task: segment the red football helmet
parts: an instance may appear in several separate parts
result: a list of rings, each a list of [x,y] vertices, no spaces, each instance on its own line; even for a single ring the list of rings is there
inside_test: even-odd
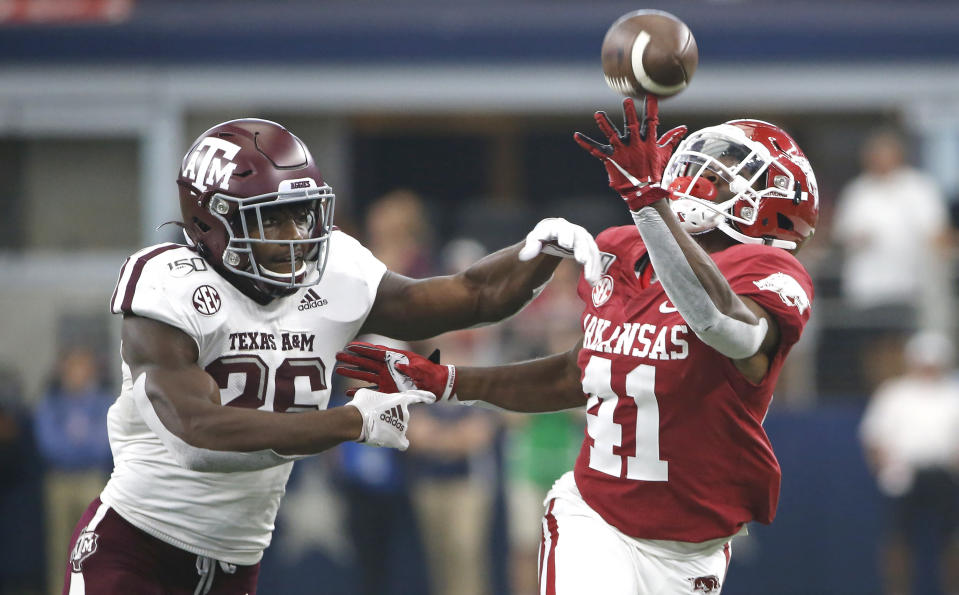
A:
[[[819,200],[816,180],[808,160],[794,140],[781,128],[763,121],[744,119],[702,129],[685,138],[667,164],[662,185],[672,191],[671,206],[686,230],[694,234],[717,228],[741,243],[765,244],[790,250],[798,249],[814,232],[818,218]],[[732,196],[720,196],[710,177],[724,179]]]
[[[216,125],[199,136],[184,157],[177,181],[180,191],[181,210],[187,241],[232,283],[249,295],[265,299],[288,295],[298,288],[318,284],[325,267],[332,227],[335,196],[323,179],[308,149],[300,139],[277,123],[259,119],[238,119]],[[306,216],[308,232],[304,238],[292,240],[266,240],[263,228],[263,211],[273,207],[304,207],[308,207]],[[277,273],[257,263],[252,248],[256,243],[288,245],[291,264],[300,257],[304,265],[287,274]],[[251,237],[251,230],[258,231],[258,237]]]

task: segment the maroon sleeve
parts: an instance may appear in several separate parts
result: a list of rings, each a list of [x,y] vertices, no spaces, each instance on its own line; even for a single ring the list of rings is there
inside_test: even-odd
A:
[[[739,245],[721,252],[716,258],[717,264],[736,294],[752,299],[762,306],[778,322],[784,346],[794,344],[799,338],[810,316],[814,290],[810,276],[801,263],[791,254],[784,250],[761,245]]]

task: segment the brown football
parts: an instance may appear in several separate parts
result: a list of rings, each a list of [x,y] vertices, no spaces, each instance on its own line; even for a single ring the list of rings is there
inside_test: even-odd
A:
[[[602,46],[602,65],[607,84],[614,90],[626,96],[637,97],[647,93],[662,97],[670,97],[682,91],[689,83],[698,66],[698,48],[693,35],[688,26],[676,17],[666,12],[655,10],[637,10],[620,17],[607,31]]]

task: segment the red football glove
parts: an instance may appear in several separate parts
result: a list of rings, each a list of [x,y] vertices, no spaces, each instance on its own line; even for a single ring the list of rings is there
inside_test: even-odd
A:
[[[652,192],[646,195],[647,186],[660,182],[666,165],[675,148],[687,131],[687,126],[679,126],[670,130],[657,140],[658,112],[658,101],[655,96],[646,95],[644,102],[644,116],[641,128],[632,98],[623,100],[625,132],[621,133],[610,121],[605,112],[597,111],[593,117],[610,144],[603,144],[578,132],[574,133],[574,140],[592,155],[604,163],[609,177],[609,184],[628,204],[630,209],[635,211],[669,194],[662,192]]]
[[[401,392],[411,390],[425,390],[434,394],[438,401],[455,400],[455,365],[439,365],[439,351],[435,350],[429,359],[412,352],[363,342],[352,342],[336,355],[337,363],[334,372],[343,376],[371,383],[377,391],[387,393]],[[359,389],[349,389],[346,395],[351,396]]]

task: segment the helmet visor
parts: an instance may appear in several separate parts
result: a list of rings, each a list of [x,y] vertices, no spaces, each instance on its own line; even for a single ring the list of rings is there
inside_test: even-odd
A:
[[[726,183],[722,185],[726,190],[738,180],[745,180],[750,187],[757,188],[762,184],[761,175],[768,161],[745,145],[720,137],[702,137],[684,147],[682,158],[674,161],[674,171],[666,173],[672,178],[679,177],[697,178],[711,174]],[[734,192],[725,196],[720,192],[720,201],[730,197]]]
[[[744,136],[740,130],[731,127],[717,126],[691,135],[679,147],[668,163],[664,174],[663,185],[671,190],[673,197],[687,204],[698,204],[698,208],[705,208],[732,221],[751,225],[755,219],[760,199],[765,192],[765,180],[770,161],[768,150]],[[703,195],[701,189],[714,188],[710,196]]]

